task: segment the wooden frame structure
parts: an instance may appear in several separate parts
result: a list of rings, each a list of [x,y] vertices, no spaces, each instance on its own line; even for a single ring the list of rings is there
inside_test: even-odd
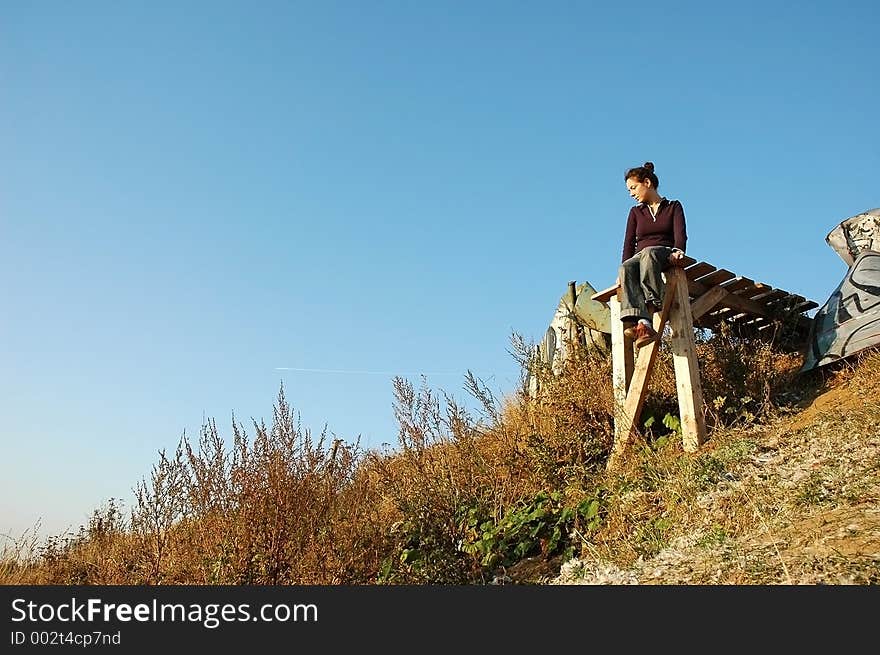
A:
[[[686,256],[681,266],[668,267],[665,271],[666,286],[662,310],[653,316],[653,327],[662,337],[667,324],[671,332],[671,343],[684,450],[693,453],[706,439],[705,413],[694,336],[694,327],[717,329],[724,322],[736,328],[740,334],[768,335],[781,317],[794,317],[796,328],[806,333],[811,321],[802,313],[818,306],[815,302],[752,280]],[[611,312],[613,383],[615,402],[615,426],[614,445],[607,464],[609,471],[618,466],[627,446],[635,437],[650,378],[660,345],[660,339],[643,347],[634,355],[632,340],[626,337],[620,315],[619,284],[591,295],[591,299],[609,304]]]

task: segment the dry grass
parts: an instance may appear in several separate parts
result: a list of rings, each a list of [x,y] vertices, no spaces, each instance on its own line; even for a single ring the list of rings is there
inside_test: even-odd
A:
[[[659,449],[643,448],[626,472],[608,481],[616,498],[600,533],[582,544],[581,556],[567,563],[553,581],[562,584],[871,584],[880,582],[880,414],[876,391],[880,378],[880,355],[873,352],[855,364],[827,373],[827,379],[817,375],[799,391],[789,388],[781,393],[793,402],[777,407],[765,422],[717,431],[699,453],[687,456],[672,445]],[[823,408],[805,422],[800,417],[817,404]],[[836,394],[835,404],[822,406],[824,394]]]
[[[834,372],[796,376],[799,357],[722,332],[697,343],[711,438],[696,454],[684,453],[673,421],[662,420],[678,412],[669,353],[662,349],[642,418],[648,420],[619,473],[604,473],[613,433],[610,361],[581,351],[571,358],[559,376],[537,370],[542,390],[535,400],[521,389],[500,400],[469,372],[464,386],[483,408],[474,416],[448,394],[394,380],[394,408],[400,428],[397,449],[374,452],[301,429],[281,389],[271,425],[254,424],[250,435],[235,421],[228,439],[209,420],[193,444],[184,437],[173,454],[161,453],[150,475],[135,486],[137,504],[125,517],[112,499],[79,532],[38,542],[33,536],[7,542],[0,554],[0,584],[482,584],[491,582],[619,584],[752,584],[875,583],[880,581],[880,434],[880,406],[874,399],[880,376],[880,354],[869,355]],[[514,335],[514,356],[526,367],[529,349]]]

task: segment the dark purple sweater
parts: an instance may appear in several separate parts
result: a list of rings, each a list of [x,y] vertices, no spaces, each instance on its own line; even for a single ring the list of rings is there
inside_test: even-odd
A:
[[[626,231],[623,246],[622,261],[627,260],[646,247],[659,245],[677,248],[684,252],[686,248],[687,236],[685,218],[682,204],[677,200],[670,200],[662,198],[657,212],[656,219],[652,216],[648,205],[640,204],[631,208],[628,218]]]

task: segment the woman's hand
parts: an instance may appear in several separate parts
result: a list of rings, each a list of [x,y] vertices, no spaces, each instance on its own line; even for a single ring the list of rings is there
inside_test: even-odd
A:
[[[683,265],[684,259],[684,253],[679,250],[674,250],[669,257],[669,264],[673,266],[679,266]]]

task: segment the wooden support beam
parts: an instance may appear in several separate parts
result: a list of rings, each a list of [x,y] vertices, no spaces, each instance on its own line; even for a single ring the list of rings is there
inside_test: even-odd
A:
[[[648,384],[660,345],[660,338],[639,350],[635,365],[619,421],[615,421],[615,442],[606,466],[606,470],[612,470],[618,466],[627,446],[633,439],[646,395]],[[662,309],[659,315],[655,314],[654,318],[655,328],[661,336],[669,317],[670,311],[676,296],[675,290],[684,275],[673,272],[668,276]]]
[[[769,313],[765,306],[748,298],[727,291],[726,294],[722,299],[720,304],[742,312],[751,313],[760,316],[767,316]]]
[[[693,320],[697,320],[707,312],[713,309],[721,300],[724,296],[729,295],[727,291],[717,286],[710,289],[705,293],[697,298],[691,305],[691,309]]]
[[[672,335],[671,342],[684,450],[693,453],[706,439],[706,430],[701,383],[693,330],[693,319],[689,297],[685,291],[684,274],[680,271],[672,271],[670,276],[675,298],[670,320]]]
[[[767,317],[771,315],[771,311],[764,305],[748,298],[735,293],[731,293],[725,289],[726,294],[722,298],[717,304],[720,308],[702,321],[703,327],[711,327],[718,324],[723,320],[730,320],[740,314],[752,314],[756,316]]]
[[[611,328],[612,356],[612,376],[615,407],[615,442],[618,438],[617,429],[623,423],[622,414],[634,367],[633,341],[624,334],[624,326],[620,317],[620,302],[616,295],[609,300]]]

